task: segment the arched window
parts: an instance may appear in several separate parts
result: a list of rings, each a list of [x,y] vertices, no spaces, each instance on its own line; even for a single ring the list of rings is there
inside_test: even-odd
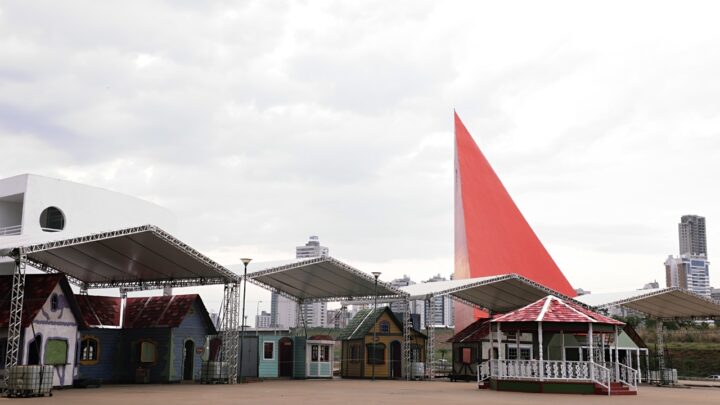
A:
[[[381,321],[379,325],[380,333],[385,334],[389,334],[390,332],[390,323],[387,321]]]
[[[98,339],[94,337],[87,336],[82,338],[80,346],[80,365],[93,365],[98,363],[99,357],[100,344]]]
[[[59,308],[59,298],[58,294],[52,294],[51,297],[50,302],[51,300],[51,311],[57,311]]]
[[[37,334],[33,340],[29,342],[28,347],[28,360],[27,365],[40,365],[40,356],[43,339],[41,334]]]
[[[57,232],[63,230],[65,226],[65,217],[61,210],[56,207],[51,207],[46,208],[42,211],[39,220],[41,229],[46,232]]]

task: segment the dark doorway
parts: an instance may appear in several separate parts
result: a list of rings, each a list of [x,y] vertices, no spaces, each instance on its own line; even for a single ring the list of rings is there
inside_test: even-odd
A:
[[[222,340],[219,338],[214,338],[210,340],[209,351],[209,357],[210,361],[219,361],[220,359],[220,353],[222,346]]]
[[[42,346],[42,335],[36,335],[34,340],[29,343],[28,348],[28,365],[40,365],[40,349]]]
[[[292,377],[293,365],[293,341],[289,338],[285,337],[279,340],[279,377]]]
[[[195,345],[192,340],[185,341],[184,350],[184,363],[183,380],[193,380],[194,362],[194,357]]]
[[[401,345],[399,341],[394,341],[390,344],[391,378],[402,378],[402,354]]]

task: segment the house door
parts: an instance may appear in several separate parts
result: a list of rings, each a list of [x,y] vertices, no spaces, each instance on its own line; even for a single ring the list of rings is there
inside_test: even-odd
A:
[[[184,350],[184,357],[183,380],[193,380],[194,362],[194,357],[195,345],[192,340],[185,341]]]
[[[293,342],[289,337],[285,337],[279,340],[279,377],[292,377],[293,365]]]
[[[28,348],[28,360],[27,365],[40,365],[40,353],[42,345],[42,335],[36,335],[34,340],[29,343]]]
[[[402,354],[401,343],[398,341],[394,341],[390,344],[391,378],[402,378]]]

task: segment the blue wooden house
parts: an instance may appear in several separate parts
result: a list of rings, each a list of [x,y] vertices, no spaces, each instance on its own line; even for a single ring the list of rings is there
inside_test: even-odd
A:
[[[301,379],[306,378],[306,338],[299,336],[277,335],[260,335],[258,338],[259,351],[258,368],[258,378],[292,378]]]
[[[199,294],[128,298],[122,316],[120,313],[120,298],[110,297],[82,296],[79,301],[84,320],[89,327],[81,331],[79,378],[121,383],[161,383],[199,380],[206,338],[217,333]]]

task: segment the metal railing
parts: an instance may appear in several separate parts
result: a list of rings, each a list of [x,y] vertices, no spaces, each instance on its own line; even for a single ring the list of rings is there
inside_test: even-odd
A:
[[[489,360],[478,364],[478,383],[490,378],[520,380],[534,380],[538,381],[551,380],[595,382],[610,392],[612,374],[610,368],[605,367],[601,364],[584,361],[564,361],[546,360],[542,361],[536,360]],[[622,364],[621,373],[621,382],[637,381],[637,371]]]
[[[22,226],[23,225],[14,225],[12,226],[0,227],[0,236],[4,236],[19,235],[21,234]]]
[[[632,391],[636,391],[639,383],[639,375],[638,370],[632,368],[624,364],[620,363],[605,362],[603,365],[610,370],[611,381],[623,383],[625,385]],[[617,373],[615,367],[617,364]]]

